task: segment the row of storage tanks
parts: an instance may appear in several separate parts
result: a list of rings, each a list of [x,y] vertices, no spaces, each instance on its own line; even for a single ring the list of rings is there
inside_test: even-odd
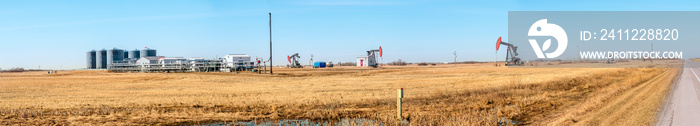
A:
[[[136,60],[142,57],[149,56],[157,56],[156,54],[156,50],[152,49],[133,50],[129,51],[124,50],[115,48],[113,49],[107,50],[103,49],[98,51],[94,50],[90,51],[87,52],[87,69],[105,69],[110,66],[116,61],[122,61],[126,59],[134,59]]]

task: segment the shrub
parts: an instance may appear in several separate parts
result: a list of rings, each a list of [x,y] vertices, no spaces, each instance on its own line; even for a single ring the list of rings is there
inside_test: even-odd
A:
[[[399,61],[395,61],[388,64],[391,65],[404,66],[408,64],[404,61],[400,59],[397,60]]]
[[[22,68],[16,67],[18,68],[12,68],[8,70],[2,71],[5,72],[21,72],[26,71]]]
[[[340,63],[339,67],[340,66],[354,66],[357,64],[354,62],[343,62],[345,63]]]

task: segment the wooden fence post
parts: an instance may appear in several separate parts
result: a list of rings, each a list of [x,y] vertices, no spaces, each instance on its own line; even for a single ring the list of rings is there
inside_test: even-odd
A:
[[[402,104],[403,92],[403,88],[399,88],[401,89],[398,89],[397,96],[397,116],[399,121],[402,121]]]

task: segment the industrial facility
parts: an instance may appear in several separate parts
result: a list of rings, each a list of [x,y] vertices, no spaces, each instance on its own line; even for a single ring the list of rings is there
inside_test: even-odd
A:
[[[196,57],[189,58],[181,57],[174,57],[158,56],[155,49],[146,48],[141,50],[135,49],[130,51],[116,48],[111,49],[93,50],[87,52],[86,69],[101,69],[116,72],[227,72],[250,71],[261,73],[267,72],[267,68],[266,63],[270,62],[269,58],[266,62],[263,58],[256,58],[255,61],[251,61],[251,56],[244,54],[228,54],[221,58],[207,59]],[[357,57],[357,66],[364,67],[364,66],[375,67],[379,67],[378,57],[382,57],[383,53],[381,46],[377,49],[366,51],[368,55]],[[304,68],[298,61],[300,57],[298,53],[286,56],[289,63],[288,67],[293,68]],[[333,67],[334,63],[321,61],[314,62],[311,60],[310,68],[320,68]]]
[[[147,48],[140,50],[135,49],[130,51],[114,48],[113,49],[107,50],[103,49],[98,51],[94,50],[87,52],[87,69],[104,69],[116,72],[231,72],[251,70],[255,70],[265,68],[258,66],[264,64],[259,62],[257,67],[254,61],[253,63],[250,56],[243,54],[228,54],[222,58],[212,59],[207,59],[194,57],[192,58],[158,56],[156,50]]]
[[[115,63],[115,62],[120,63],[131,61],[136,61],[143,57],[156,56],[156,50],[147,48],[146,49],[138,50],[126,51],[121,49],[113,48],[114,49],[107,50],[103,49],[98,51],[94,50],[87,52],[87,69],[107,69]]]

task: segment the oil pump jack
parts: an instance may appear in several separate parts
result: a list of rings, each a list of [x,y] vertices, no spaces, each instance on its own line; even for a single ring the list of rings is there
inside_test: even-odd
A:
[[[367,51],[368,61],[368,66],[373,66],[371,67],[377,68],[378,66],[376,54],[377,52],[379,55],[379,57],[382,57],[383,53],[382,47],[380,46],[379,45],[379,49],[375,49],[373,50]]]
[[[298,61],[298,57],[299,59],[300,57],[298,53],[296,53],[292,55],[287,57],[288,58],[288,62],[292,64],[291,67],[292,68],[303,68]]]
[[[520,58],[515,57],[518,56],[517,49],[518,47],[513,45],[513,44],[502,41],[501,37],[499,37],[497,41],[496,52],[499,49],[500,45],[506,45],[507,47],[507,49],[506,64],[504,65],[509,66],[520,66],[524,65]]]

